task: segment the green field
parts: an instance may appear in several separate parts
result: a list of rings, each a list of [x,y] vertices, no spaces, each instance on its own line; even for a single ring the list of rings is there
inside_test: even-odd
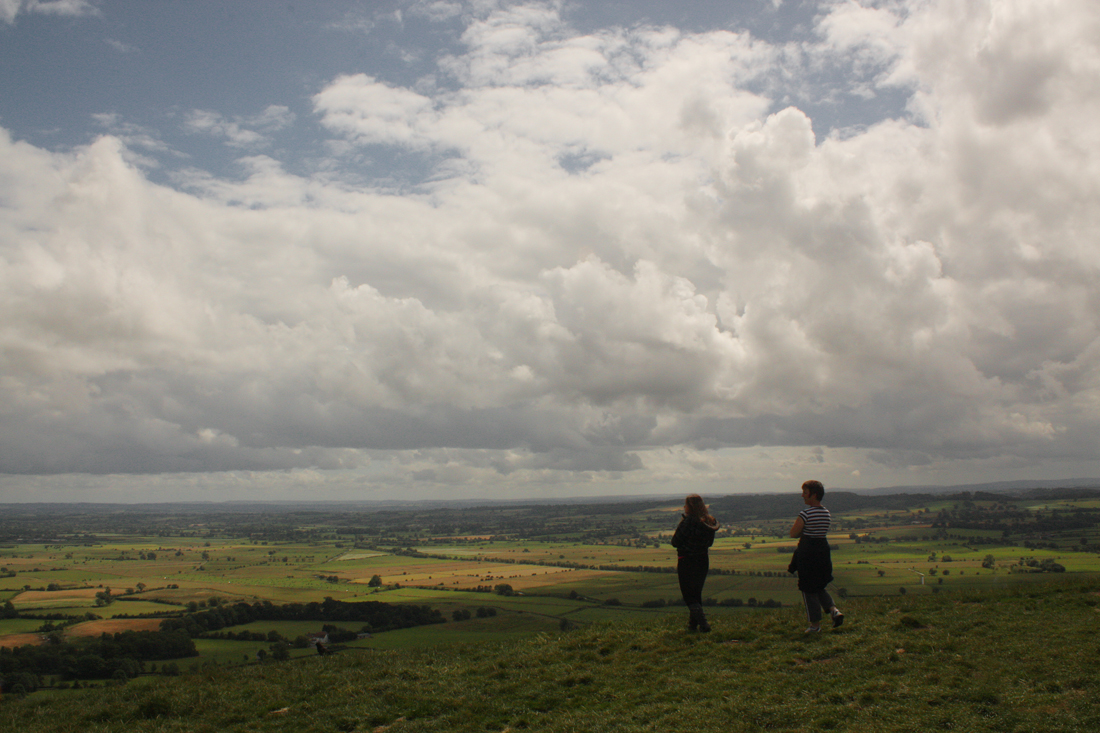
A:
[[[334,731],[542,731],[744,733],[752,731],[857,731],[861,733],[925,733],[931,730],[1025,733],[1086,733],[1100,729],[1100,680],[1095,673],[1096,623],[1100,602],[1095,583],[1067,573],[1042,583],[957,591],[953,595],[851,598],[846,606],[848,622],[836,631],[806,636],[798,609],[718,614],[711,634],[688,634],[675,618],[636,613],[566,631],[547,631],[501,641],[472,629],[456,644],[440,636],[427,645],[401,643],[401,632],[393,632],[393,647],[349,648],[326,658],[308,655],[286,661],[227,665],[243,648],[203,644],[208,662],[179,678],[150,677],[55,695],[8,696],[0,706],[0,730],[33,733],[135,733],[168,731],[320,733]]]
[[[129,531],[117,514],[76,513],[54,523],[52,515],[0,520],[0,531],[12,521],[11,536],[50,535],[49,542],[0,542],[0,602],[9,602],[20,619],[0,620],[0,638],[37,629],[43,622],[26,616],[56,614],[103,619],[201,610],[213,603],[307,603],[325,599],[424,605],[440,610],[448,623],[383,633],[350,646],[384,649],[515,638],[572,626],[610,622],[682,622],[674,552],[667,542],[679,516],[677,503],[643,502],[610,506],[506,507],[348,514],[319,512],[244,514],[206,510],[200,515],[138,515]],[[837,496],[833,527],[835,594],[844,604],[863,597],[953,597],[973,591],[1047,582],[1052,576],[1100,578],[1100,500],[1092,495],[1066,498],[1051,494],[1034,498],[971,496],[877,499]],[[716,619],[799,612],[796,582],[786,571],[794,543],[786,534],[799,503],[790,497],[766,500],[729,497],[711,504],[724,523],[711,552],[711,571],[704,594]],[[242,663],[264,644],[201,640],[198,663]],[[455,611],[498,610],[495,617],[452,622]],[[291,640],[305,628],[267,624]]]
[[[43,622],[35,619],[13,618],[11,619],[0,619],[0,637],[11,634],[21,634],[33,632],[41,626]]]

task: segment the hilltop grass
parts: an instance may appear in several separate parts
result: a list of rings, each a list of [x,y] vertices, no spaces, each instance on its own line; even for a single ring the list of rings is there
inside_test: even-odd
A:
[[[210,667],[176,679],[142,679],[139,683],[50,696],[40,694],[0,702],[0,730],[33,732],[252,731],[579,731],[914,731],[1100,731],[1100,678],[1096,673],[1100,597],[1093,583],[1068,579],[1056,582],[935,595],[849,599],[844,607],[849,621],[838,631],[804,636],[801,614],[796,609],[716,617],[712,634],[687,634],[679,612],[652,619],[593,625],[561,634],[544,634],[516,641],[388,651],[348,649],[336,655],[233,668]]]

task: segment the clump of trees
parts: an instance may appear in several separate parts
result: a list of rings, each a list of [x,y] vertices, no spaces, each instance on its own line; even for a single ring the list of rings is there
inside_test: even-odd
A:
[[[483,606],[476,608],[476,614],[477,618],[484,618],[495,617],[497,614],[497,609],[492,607]],[[473,615],[468,609],[458,609],[452,612],[452,618],[456,621],[461,621],[470,619]]]
[[[160,623],[163,631],[184,631],[188,636],[197,637],[229,627],[260,621],[314,621],[350,623],[360,625],[371,633],[445,622],[441,612],[428,606],[418,606],[367,601],[361,602],[345,602],[326,597],[323,602],[300,603],[276,605],[268,601],[250,603],[223,604],[215,608],[188,613],[180,617],[166,619]]]
[[[45,676],[55,676],[64,679],[128,679],[144,671],[144,662],[197,656],[198,652],[192,639],[180,631],[126,631],[111,635],[106,633],[97,638],[66,641],[56,634],[50,637],[50,643],[41,646],[27,645],[14,648],[0,647],[0,678],[6,681],[4,690],[9,691],[11,685],[20,684],[27,693],[40,686],[37,680]]]
[[[1020,558],[1017,564],[1010,568],[1010,572],[1043,572],[1062,573],[1066,571],[1066,567],[1049,558],[1038,560],[1032,557],[1028,558]]]

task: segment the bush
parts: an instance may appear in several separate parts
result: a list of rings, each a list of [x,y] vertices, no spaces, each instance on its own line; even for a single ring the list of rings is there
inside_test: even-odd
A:
[[[138,708],[138,716],[146,720],[164,717],[169,717],[173,715],[173,710],[171,705],[168,700],[162,697],[154,695],[143,702]]]

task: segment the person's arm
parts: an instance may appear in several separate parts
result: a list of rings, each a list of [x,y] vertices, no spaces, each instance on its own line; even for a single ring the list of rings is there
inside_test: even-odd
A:
[[[795,538],[800,537],[806,523],[801,515],[796,518],[796,519],[790,531],[790,537]]]

